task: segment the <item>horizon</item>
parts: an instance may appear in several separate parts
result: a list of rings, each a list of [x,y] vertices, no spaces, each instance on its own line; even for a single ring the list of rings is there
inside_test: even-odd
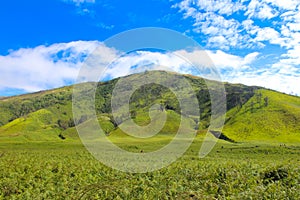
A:
[[[296,96],[300,95],[299,81],[300,75],[300,42],[299,38],[300,30],[300,2],[293,0],[282,1],[273,0],[223,1],[219,0],[215,1],[167,0],[162,1],[152,0],[146,2],[134,1],[129,2],[119,1],[78,0],[32,1],[17,1],[4,2],[0,10],[0,15],[3,19],[0,24],[3,29],[0,39],[1,44],[0,51],[0,96],[6,97],[52,89],[74,84],[80,69],[86,59],[97,47],[102,47],[112,54],[118,55],[112,48],[105,46],[105,40],[121,32],[142,27],[161,27],[174,30],[191,38],[201,45],[203,49],[177,49],[171,52],[164,52],[152,50],[142,51],[140,50],[119,59],[117,65],[131,65],[119,71],[111,72],[110,79],[126,75],[131,67],[151,67],[158,65],[169,67],[180,73],[190,72],[189,68],[181,61],[176,58],[176,52],[180,52],[196,59],[205,52],[212,61],[219,72],[222,81],[236,84],[240,83],[248,86],[258,86]]]

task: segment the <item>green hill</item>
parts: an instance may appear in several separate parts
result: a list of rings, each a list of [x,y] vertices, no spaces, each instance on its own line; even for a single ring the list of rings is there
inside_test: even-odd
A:
[[[288,142],[286,143],[300,142],[300,98],[284,94],[278,92],[263,89],[256,91],[255,95],[251,98],[241,107],[236,107],[227,112],[227,122],[223,131],[225,135],[237,141],[247,141],[251,140],[258,141]]]
[[[300,98],[265,89],[258,87],[251,87],[240,84],[236,84],[224,83],[226,92],[226,101],[227,111],[226,123],[222,133],[225,137],[238,142],[245,141],[280,142],[285,143],[300,142]],[[69,86],[61,88],[29,94],[0,99],[0,141],[71,141],[78,140],[78,136],[75,127],[72,110],[72,96],[73,88]],[[153,105],[161,104],[167,116],[167,122],[159,134],[159,137],[166,135],[170,136],[176,132],[179,126],[181,110],[177,98],[168,88],[152,83],[142,86],[133,93],[130,100],[130,116],[118,116],[115,120],[111,114],[111,102],[112,92],[119,78],[110,81],[98,83],[95,95],[95,107],[99,122],[103,130],[112,140],[117,141],[119,137],[125,140],[133,139],[126,135],[117,127],[131,118],[139,125],[144,126],[150,123],[149,110]],[[204,79],[195,76],[174,74],[179,77],[184,76],[195,92],[199,103],[200,115],[201,122],[198,124],[197,120],[190,117],[185,117],[184,121],[199,129],[199,135],[203,135],[208,128],[211,115],[211,105],[209,92]],[[89,115],[83,113],[81,117],[74,120],[82,126],[87,126]],[[129,81],[133,81],[138,78],[142,74],[134,74],[126,77]],[[166,74],[170,72],[158,71],[153,72],[144,72],[150,75],[159,73]],[[173,83],[180,85],[179,79]],[[128,93],[125,89],[124,95]],[[190,94],[186,94],[188,98]]]

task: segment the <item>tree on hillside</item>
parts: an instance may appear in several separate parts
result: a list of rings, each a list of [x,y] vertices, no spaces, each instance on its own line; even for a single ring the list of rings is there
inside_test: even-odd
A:
[[[59,119],[57,121],[58,126],[64,130],[69,129],[67,128],[74,127],[75,125],[74,120],[70,118],[69,120],[65,120]]]
[[[266,107],[267,106],[269,105],[269,99],[267,95],[264,99],[264,103]]]
[[[257,103],[261,104],[262,97],[262,93],[260,92],[258,93],[257,93],[256,97]]]
[[[137,114],[137,113],[135,110],[131,110],[130,113],[131,118],[134,119],[136,118]]]
[[[252,100],[250,104],[251,113],[253,113],[254,107],[254,102]]]
[[[236,96],[235,101],[236,99],[235,106],[237,106],[237,109],[240,110],[241,109],[243,104],[242,100],[240,96]]]

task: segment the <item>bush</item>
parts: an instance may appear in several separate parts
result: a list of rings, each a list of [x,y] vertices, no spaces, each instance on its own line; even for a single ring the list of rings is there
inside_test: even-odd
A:
[[[265,171],[262,175],[263,183],[266,184],[277,181],[279,181],[288,177],[288,170],[284,168],[276,168],[278,169],[273,169]]]

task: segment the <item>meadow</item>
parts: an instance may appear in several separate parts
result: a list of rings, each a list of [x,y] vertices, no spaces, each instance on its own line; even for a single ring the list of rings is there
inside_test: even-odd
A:
[[[202,137],[197,137],[187,152],[175,162],[167,167],[153,172],[143,173],[124,173],[105,166],[95,159],[83,146],[79,141],[43,142],[19,142],[5,141],[0,144],[0,199],[296,199],[300,199],[300,146],[295,144],[263,143],[231,143],[220,140],[211,153],[201,160],[197,155],[202,142]],[[142,146],[120,139],[117,145],[129,151],[138,152]],[[149,141],[148,145],[142,145],[149,151],[159,148],[161,144],[156,140]]]
[[[155,84],[148,84],[135,91],[130,100],[130,114],[113,117],[111,106],[112,91],[118,79],[98,84],[95,96],[95,109],[99,123],[106,137],[121,148],[136,153],[147,153],[160,149],[171,141],[180,124],[188,125],[197,130],[197,137],[183,156],[169,166],[156,171],[144,173],[126,173],[107,167],[92,156],[80,141],[76,129],[87,130],[88,138],[93,131],[89,113],[82,112],[80,116],[74,117],[72,107],[72,86],[1,99],[0,106],[0,199],[190,199],[300,199],[300,98],[261,88],[225,83],[227,111],[225,125],[218,143],[206,157],[199,159],[199,153],[211,116],[211,105],[209,92],[203,79],[184,75],[194,89],[199,102],[200,120],[191,116],[182,118],[179,103],[172,92],[165,88]],[[128,136],[121,128],[130,117],[137,125],[145,126],[152,122],[159,122],[162,111],[167,114],[166,123],[156,136],[145,140]],[[154,111],[160,114],[150,119],[148,110],[158,103],[162,109]],[[123,160],[129,157],[114,157],[114,161],[123,164]],[[135,74],[127,77],[131,82],[143,74]],[[121,98],[129,91],[124,90]],[[167,72],[159,72],[165,76]],[[191,130],[186,128],[187,133]]]

